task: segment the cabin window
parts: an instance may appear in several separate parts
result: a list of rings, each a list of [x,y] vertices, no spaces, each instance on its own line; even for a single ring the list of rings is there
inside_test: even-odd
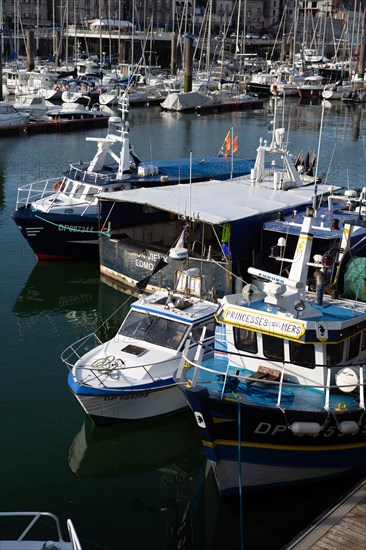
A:
[[[131,310],[127,316],[119,331],[122,336],[129,337],[172,349],[178,349],[179,346],[187,329],[187,325],[179,322],[149,314]]]
[[[85,198],[90,202],[92,202],[93,201],[95,196],[98,192],[98,188],[93,187],[89,187],[87,190],[87,193]]]
[[[264,356],[270,359],[284,361],[284,354],[283,339],[269,335],[262,334],[263,348],[263,352]]]
[[[360,342],[361,336],[362,335],[358,334],[353,336],[349,339],[349,343],[348,354],[347,359],[351,359],[355,357],[359,354]]]
[[[257,336],[256,332],[244,329],[240,329],[234,326],[234,339],[235,345],[237,349],[251,353],[256,354],[258,350],[257,341]]]
[[[196,325],[196,326],[192,328],[191,334],[192,336],[192,340],[196,342],[200,341],[203,327],[206,326],[207,328],[206,327],[205,339],[214,337],[215,333],[215,325],[214,321],[210,321],[203,324]]]
[[[340,342],[332,345],[330,344],[329,343],[326,347],[326,362],[327,366],[333,366],[341,362],[343,357],[344,342]]]
[[[290,360],[292,363],[308,367],[309,368],[315,368],[315,350],[313,344],[302,344],[298,342],[290,341],[289,340]]]
[[[85,189],[83,185],[77,185],[73,193],[76,198],[80,198],[83,194],[85,190]]]

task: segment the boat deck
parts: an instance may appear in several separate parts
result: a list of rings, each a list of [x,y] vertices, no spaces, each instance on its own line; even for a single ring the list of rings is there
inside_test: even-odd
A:
[[[318,550],[330,548],[352,548],[352,550],[363,550],[365,546],[366,530],[366,478],[355,487],[332,509],[317,519],[309,528],[302,532],[299,536],[284,547],[284,550]]]
[[[203,360],[202,367],[198,373],[194,374],[194,367],[185,368],[185,379],[189,381],[195,378],[195,383],[206,388],[213,397],[220,397],[225,400],[237,400],[248,405],[259,405],[263,407],[273,407],[277,403],[279,391],[281,391],[281,398],[280,405],[288,410],[304,410],[317,412],[323,409],[325,405],[325,393],[316,388],[299,385],[292,383],[283,383],[283,387],[279,388],[279,381],[263,377],[263,380],[250,370],[241,369],[239,374],[237,365],[229,366],[225,358],[216,357]],[[349,411],[360,409],[356,395],[340,393],[337,389],[329,394],[329,410],[336,411],[343,407]]]

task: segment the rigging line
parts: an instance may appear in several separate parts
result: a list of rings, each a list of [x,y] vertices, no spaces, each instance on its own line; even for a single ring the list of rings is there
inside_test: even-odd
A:
[[[326,171],[325,181],[323,182],[322,191],[320,195],[318,204],[320,205],[323,200],[324,196],[325,188],[328,177],[329,176],[330,168],[331,167],[335,152],[335,147],[336,149],[337,142],[335,142],[328,166],[327,173]]]
[[[320,153],[320,146],[321,142],[323,125],[325,108],[324,102],[322,103],[321,120],[319,134],[318,147],[316,163],[316,167],[314,181],[315,181],[314,192],[313,206],[314,210],[316,209],[317,187],[318,172]]]
[[[104,235],[105,234],[107,230],[105,229],[104,229],[107,225],[109,218],[111,215],[114,208],[116,204],[116,202],[113,202],[113,204],[105,220],[101,229],[101,231]],[[111,232],[111,230],[109,234],[113,233]]]
[[[244,277],[235,274],[230,270],[225,267],[212,258],[211,261],[213,263],[217,266],[222,269],[227,273],[229,274],[234,278],[241,281],[246,284],[251,284],[249,283],[242,278]]]
[[[237,399],[238,405],[238,481],[239,495],[240,517],[240,546],[241,550],[244,550],[243,523],[243,500],[242,489],[241,466],[241,409],[240,398]]]

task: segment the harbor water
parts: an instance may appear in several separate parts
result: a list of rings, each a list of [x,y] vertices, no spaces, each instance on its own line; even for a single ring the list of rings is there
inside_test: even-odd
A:
[[[161,550],[180,549],[203,550],[238,549],[242,539],[247,550],[280,549],[324,510],[335,503],[358,479],[348,479],[299,489],[285,490],[278,494],[243,495],[239,507],[239,499],[224,501],[219,498],[211,472],[207,466],[194,419],[189,412],[163,419],[96,427],[86,416],[67,387],[67,371],[60,359],[61,352],[74,341],[96,329],[105,321],[110,338],[126,313],[132,298],[100,279],[98,262],[38,262],[10,216],[15,207],[18,186],[37,180],[60,175],[70,162],[89,161],[95,152],[95,142],[86,141],[85,137],[104,135],[106,130],[90,128],[73,132],[2,135],[0,139],[1,317],[0,420],[0,510],[5,511],[36,510],[54,512],[64,523],[67,517],[72,519],[84,550]],[[280,102],[275,112],[273,100],[266,100],[263,110],[204,115],[161,112],[159,107],[136,107],[130,111],[131,141],[138,156],[145,161],[218,154],[228,130],[239,136],[238,156],[254,160],[260,137],[270,141],[273,125],[283,124],[290,151],[295,155],[315,151],[318,155],[317,173],[328,184],[357,188],[366,186],[366,106],[335,103],[301,104],[297,98]]]

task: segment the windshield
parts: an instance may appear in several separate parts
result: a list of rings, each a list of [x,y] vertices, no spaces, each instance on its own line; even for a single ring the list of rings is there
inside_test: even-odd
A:
[[[141,340],[145,342],[151,343],[171,349],[177,349],[181,343],[188,326],[182,323],[164,318],[135,311],[130,311],[120,329],[118,334],[137,340]]]

